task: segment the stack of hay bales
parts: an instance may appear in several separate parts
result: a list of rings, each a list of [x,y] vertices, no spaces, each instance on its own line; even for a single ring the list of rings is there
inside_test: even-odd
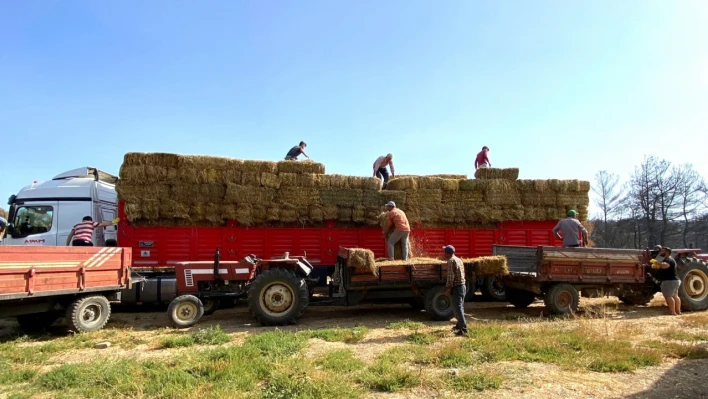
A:
[[[242,160],[220,157],[151,153],[127,153],[120,171],[120,179],[116,187],[120,199],[124,201],[126,214],[131,223],[138,225],[183,226],[221,226],[232,220],[243,226],[270,225],[315,225],[332,220],[342,225],[352,224],[378,226],[382,205],[391,200],[404,207],[407,193],[393,190],[381,191],[379,178],[336,175],[325,175],[325,165],[309,161],[300,162],[288,161],[275,162]]]

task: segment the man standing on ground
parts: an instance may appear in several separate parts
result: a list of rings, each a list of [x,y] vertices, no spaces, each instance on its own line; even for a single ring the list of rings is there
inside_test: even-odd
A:
[[[393,201],[389,201],[386,205],[388,212],[386,216],[386,230],[388,234],[388,255],[390,260],[394,260],[395,246],[400,240],[401,243],[403,261],[408,259],[408,255],[410,228],[408,220],[404,212],[396,207],[396,205]]]
[[[307,144],[303,141],[301,141],[298,146],[294,146],[286,155],[285,160],[297,160],[300,154],[304,155],[309,160],[309,156],[305,153],[304,149],[306,148]]]
[[[563,241],[563,247],[579,247],[588,242],[588,233],[585,227],[576,219],[577,213],[575,210],[569,210],[567,214],[567,218],[560,220],[553,230],[553,233],[558,239]],[[582,233],[582,243],[579,239],[578,236],[581,231]],[[561,232],[562,236],[558,234]]]
[[[489,160],[488,156],[489,148],[486,146],[484,146],[481,151],[477,154],[475,162],[475,169],[482,168],[491,168],[491,163]]]
[[[661,291],[664,297],[671,315],[681,315],[681,300],[678,294],[681,282],[678,276],[676,263],[671,255],[672,249],[667,247],[662,247],[657,258],[650,261],[653,269],[659,269],[658,276],[661,283]]]
[[[386,155],[378,157],[373,166],[373,176],[382,179],[383,182],[382,189],[385,189],[389,180],[389,174],[385,166],[390,166],[390,176],[391,178],[395,177],[395,171],[393,161],[392,162],[393,155],[390,153]]]
[[[465,272],[464,265],[461,259],[455,256],[455,249],[452,245],[447,245],[443,248],[445,257],[447,260],[447,277],[446,290],[445,294],[453,300],[453,309],[457,322],[452,331],[458,336],[467,335],[467,326],[464,313],[464,302],[467,292],[465,278]]]
[[[82,222],[75,225],[67,238],[66,246],[79,246],[94,246],[92,239],[93,237],[94,228],[110,226],[118,223],[120,219],[118,217],[112,221],[98,223],[93,221],[91,216],[85,216]]]

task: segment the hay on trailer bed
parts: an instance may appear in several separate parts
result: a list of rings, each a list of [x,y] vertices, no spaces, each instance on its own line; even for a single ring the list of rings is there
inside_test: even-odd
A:
[[[390,180],[387,185],[387,190],[398,190],[402,191],[417,190],[418,188],[417,179],[414,177],[397,177]]]
[[[226,188],[225,197],[224,201],[229,204],[238,204],[242,203],[257,204],[268,204],[273,201],[276,195],[276,191],[273,189],[262,187],[255,187],[232,184],[228,184]]]
[[[176,201],[187,204],[208,202],[217,203],[222,203],[224,200],[226,192],[226,186],[223,184],[179,184],[170,186],[170,198]]]
[[[366,273],[374,275],[378,275],[374,254],[372,250],[361,248],[350,248],[347,261],[347,266],[353,268],[360,273]]]
[[[414,177],[412,178],[426,177],[439,178],[446,179],[465,180],[469,177],[465,174],[434,174],[430,175],[421,175],[423,176],[415,175],[396,175],[397,178]]]
[[[322,200],[319,189],[302,187],[281,187],[276,197],[281,203],[287,203],[300,206],[318,205],[322,204]]]
[[[281,161],[277,163],[277,169],[279,173],[290,173],[303,174],[307,173],[312,174],[325,174],[325,164],[319,163],[309,160],[305,160],[303,161]]]
[[[502,169],[496,168],[480,168],[475,171],[475,178],[481,180],[498,179],[513,180],[517,180],[519,175],[519,168],[506,168]]]
[[[419,189],[438,189],[450,191],[458,191],[460,179],[447,179],[436,177],[417,177],[417,184]]]
[[[282,172],[278,174],[280,181],[281,187],[306,187],[310,188],[317,187],[321,187],[321,184],[316,183],[321,180],[324,180],[319,178],[322,175],[318,175],[310,173],[284,173]]]
[[[179,162],[180,155],[165,153],[144,153],[130,152],[125,154],[123,164],[130,165],[148,165],[168,167],[177,167]]]
[[[488,183],[485,194],[485,200],[488,205],[493,206],[521,205],[521,198],[517,188],[517,185],[515,181],[496,179],[494,180],[489,180]]]
[[[437,258],[420,257],[416,258],[410,258],[407,260],[394,260],[392,261],[384,258],[376,259],[376,266],[381,267],[391,266],[414,265],[418,265],[439,264],[444,263],[447,261]]]
[[[121,180],[119,180],[116,185],[116,189],[119,199],[124,201],[127,203],[140,203],[145,200],[162,200],[168,198],[170,190],[169,186],[165,184],[150,184],[142,185],[125,183]]]
[[[331,204],[325,204],[322,206],[323,218],[325,220],[331,221],[337,219],[339,214],[337,205]]]
[[[467,191],[484,193],[488,185],[488,180],[483,180],[470,179],[466,180],[461,180],[459,183],[459,191]]]
[[[481,256],[483,257],[471,258],[463,258],[463,263],[468,264],[472,263],[474,266],[475,274],[478,276],[507,275],[509,274],[506,256]]]

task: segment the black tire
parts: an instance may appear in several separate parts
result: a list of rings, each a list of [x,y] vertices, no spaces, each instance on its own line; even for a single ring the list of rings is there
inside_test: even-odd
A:
[[[214,313],[215,311],[219,309],[220,304],[220,300],[214,299],[204,299],[202,302],[204,310],[204,315],[210,315]]]
[[[619,296],[618,299],[622,302],[627,305],[634,306],[644,306],[648,304],[653,298],[655,294],[638,294],[640,295],[623,296]]]
[[[501,302],[506,301],[505,288],[503,282],[502,277],[498,276],[486,276],[483,280],[480,290],[483,296],[486,300],[495,301],[499,301]]]
[[[418,310],[424,310],[425,306],[424,301],[422,297],[417,297],[409,299],[408,303],[413,309]]]
[[[536,298],[536,294],[532,292],[524,290],[513,288],[506,287],[506,300],[517,308],[525,308],[534,302]]]
[[[579,304],[579,294],[577,289],[573,285],[561,283],[551,286],[545,294],[544,299],[545,304],[551,314],[562,315],[572,313],[577,311]]]
[[[679,296],[681,300],[682,309],[688,311],[700,311],[708,309],[708,264],[705,262],[696,258],[686,258],[677,262],[678,273],[681,283],[679,290]]]
[[[86,296],[78,299],[71,303],[67,309],[66,317],[67,323],[71,329],[77,332],[87,332],[101,330],[106,324],[110,317],[111,311],[110,302],[103,296]]]
[[[263,326],[281,326],[295,323],[303,314],[309,303],[309,290],[304,280],[288,269],[276,268],[267,270],[256,277],[249,289],[248,296],[249,308],[252,314]]]
[[[16,318],[19,325],[23,328],[27,330],[42,330],[47,328],[51,326],[58,319],[60,315],[55,312],[44,312],[32,314],[21,315]]]
[[[170,304],[168,308],[168,314],[174,325],[179,328],[187,328],[197,324],[204,314],[204,306],[201,300],[195,296],[191,295],[183,295],[174,299]]]
[[[446,295],[445,296],[446,287],[441,285],[432,288],[426,291],[424,298],[424,304],[426,312],[431,320],[440,321],[448,321],[454,317],[452,298]]]

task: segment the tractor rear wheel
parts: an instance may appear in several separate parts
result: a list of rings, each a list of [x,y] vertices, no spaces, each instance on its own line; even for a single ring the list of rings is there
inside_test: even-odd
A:
[[[558,315],[562,315],[572,313],[577,311],[579,304],[579,294],[577,289],[573,285],[561,283],[551,286],[545,294],[544,301],[550,313]]]
[[[708,264],[705,262],[696,258],[688,258],[677,262],[678,272],[681,283],[679,290],[679,296],[681,300],[683,310],[692,311],[700,311],[708,309]]]
[[[517,308],[525,308],[534,302],[536,298],[536,294],[532,292],[524,290],[513,288],[507,287],[505,291],[507,301],[513,305]]]
[[[220,304],[220,300],[216,299],[208,299],[206,298],[202,301],[204,309],[204,315],[210,315],[212,314],[219,308]]]
[[[195,296],[191,295],[183,295],[174,299],[170,304],[168,308],[168,313],[174,325],[179,328],[187,328],[196,324],[204,314],[204,306],[201,300]]]
[[[262,324],[268,326],[279,326],[293,324],[302,316],[309,303],[309,290],[304,280],[292,271],[280,268],[273,268],[258,275],[249,288],[248,297],[249,308],[253,316]]]
[[[446,287],[442,285],[438,285],[426,291],[424,298],[424,304],[426,312],[431,320],[440,321],[448,321],[453,318],[454,314],[453,308],[452,297],[445,295]]]

